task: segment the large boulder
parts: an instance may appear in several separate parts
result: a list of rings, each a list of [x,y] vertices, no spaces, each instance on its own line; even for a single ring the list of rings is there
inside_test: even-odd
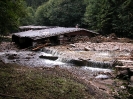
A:
[[[131,76],[133,76],[133,71],[130,70],[130,68],[123,68],[123,69],[118,71],[116,75],[116,79],[117,78],[130,81],[131,80]]]
[[[18,54],[8,54],[5,56],[7,56],[9,60],[18,59],[20,58],[16,55]]]

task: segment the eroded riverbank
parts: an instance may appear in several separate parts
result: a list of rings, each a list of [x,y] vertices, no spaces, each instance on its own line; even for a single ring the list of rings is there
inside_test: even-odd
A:
[[[97,88],[106,92],[109,94],[113,91],[111,90],[109,86],[112,86],[113,82],[114,84],[113,76],[113,72],[112,67],[108,67],[112,66],[113,62],[116,60],[120,61],[124,64],[132,64],[133,62],[130,58],[130,53],[133,48],[131,43],[119,43],[115,42],[97,43],[93,43],[87,42],[89,43],[79,43],[57,46],[46,47],[36,52],[28,50],[22,49],[21,50],[15,47],[14,44],[10,43],[11,44],[5,46],[9,48],[5,48],[1,49],[0,56],[2,61],[6,63],[16,63],[25,66],[38,67],[42,68],[47,67],[53,68],[58,67],[69,71],[70,72],[82,81],[86,83],[87,83],[91,84]],[[80,60],[78,59],[88,60],[96,64],[92,64],[80,65],[80,66],[70,63],[71,60]],[[58,59],[54,61],[53,60],[43,59],[38,57],[42,55],[47,56],[56,56],[59,58]],[[103,66],[102,65],[105,64],[109,64],[106,68]],[[113,48],[112,45],[117,47]],[[114,49],[112,51],[111,47],[112,48]]]

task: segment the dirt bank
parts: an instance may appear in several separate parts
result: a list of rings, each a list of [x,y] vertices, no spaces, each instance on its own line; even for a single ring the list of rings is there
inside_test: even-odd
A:
[[[70,72],[64,69],[62,69],[57,66],[53,67],[54,68],[38,67],[34,68],[16,65],[17,64],[5,64],[1,62],[0,63],[0,79],[1,77],[0,84],[0,98],[3,99],[46,99],[71,99],[69,98],[76,99],[112,99],[109,95],[103,92],[96,88],[92,85],[88,83],[83,83],[85,82],[78,78]]]

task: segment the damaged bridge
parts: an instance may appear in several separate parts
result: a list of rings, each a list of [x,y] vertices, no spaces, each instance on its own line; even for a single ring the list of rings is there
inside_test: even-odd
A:
[[[59,27],[55,27],[57,28],[53,28],[38,30],[32,30],[16,33],[15,32],[12,36],[12,41],[16,43],[18,45],[23,48],[31,46],[33,46],[33,47],[37,45],[38,44],[47,44],[47,43],[52,45],[56,45],[69,43],[76,42],[76,38],[80,38],[82,36],[86,36],[87,38],[92,37],[98,34],[97,32],[96,34],[96,32],[81,28],[71,28]]]

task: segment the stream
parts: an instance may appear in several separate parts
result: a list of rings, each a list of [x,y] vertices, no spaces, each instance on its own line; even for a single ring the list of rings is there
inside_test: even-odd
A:
[[[25,66],[38,67],[48,67],[55,68],[53,67],[58,66],[61,68],[69,70],[71,72],[76,75],[81,77],[82,78],[86,79],[95,78],[110,78],[110,76],[106,74],[113,72],[112,71],[112,63],[115,57],[119,55],[123,55],[128,56],[129,54],[130,53],[123,52],[123,53],[121,52],[113,53],[109,51],[100,51],[102,52],[97,51],[93,52],[95,51],[59,51],[55,49],[47,48],[45,48],[41,50],[36,52],[34,51],[26,51],[18,50],[20,51],[10,50],[5,50],[1,52],[0,53],[0,58],[3,62],[8,63],[14,63]],[[56,56],[58,58],[57,60],[53,60],[41,58],[38,56],[45,56],[52,57]],[[83,61],[80,62],[79,58],[86,59],[88,60],[86,61],[85,59],[85,62]],[[82,63],[81,65],[81,62],[84,62],[84,64]],[[122,61],[124,61],[123,59]]]

